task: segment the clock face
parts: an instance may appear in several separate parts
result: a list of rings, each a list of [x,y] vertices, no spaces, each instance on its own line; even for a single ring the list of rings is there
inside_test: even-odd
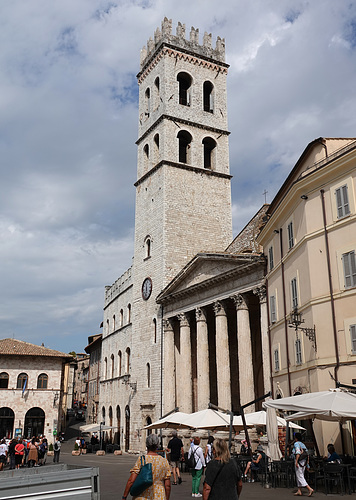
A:
[[[142,286],[142,296],[144,300],[146,300],[150,297],[152,290],[152,281],[150,278],[146,278],[143,283]]]

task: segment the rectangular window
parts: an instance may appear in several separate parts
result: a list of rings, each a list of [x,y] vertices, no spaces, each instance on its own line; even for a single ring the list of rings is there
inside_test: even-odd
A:
[[[343,266],[344,272],[344,278],[345,288],[350,288],[356,286],[356,268],[355,251],[351,251],[342,255]]]
[[[298,365],[302,364],[302,357],[301,340],[299,339],[298,338],[295,342],[296,361],[297,366]]]
[[[352,324],[354,325],[350,325],[350,331],[351,343],[352,353],[355,354],[356,354],[356,324]]]
[[[346,217],[345,216],[350,214],[350,211],[348,195],[348,189],[347,185],[345,185],[335,190],[335,191],[338,218]]]
[[[277,347],[274,351],[274,368],[275,372],[278,372],[280,369],[279,353],[279,349]]]
[[[294,245],[293,225],[293,224],[291,221],[288,225],[287,230],[288,228],[288,246],[290,250]]]
[[[277,319],[276,316],[276,297],[274,296],[270,296],[270,319],[271,323],[275,323]]]
[[[272,270],[274,266],[273,251],[273,247],[270,247],[268,251],[269,261],[269,268],[270,272]]]
[[[293,310],[298,308],[298,300],[297,283],[297,279],[295,278],[294,277],[291,281],[291,286],[292,302],[292,306]]]

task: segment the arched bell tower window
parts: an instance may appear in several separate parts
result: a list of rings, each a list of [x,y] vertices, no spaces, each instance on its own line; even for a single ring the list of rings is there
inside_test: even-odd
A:
[[[127,306],[127,323],[130,324],[131,322],[131,306],[130,302]]]
[[[155,164],[158,163],[159,159],[159,134],[155,134],[154,139],[154,156],[153,161],[154,159]]]
[[[114,378],[115,374],[115,367],[114,358],[114,354],[112,354],[111,357],[111,378]]]
[[[190,151],[192,139],[192,137],[189,132],[185,131],[180,131],[177,136],[178,137],[179,147],[179,162],[182,163],[190,163]]]
[[[179,85],[179,104],[187,106],[190,106],[190,101],[191,101],[190,97],[190,92],[192,83],[192,79],[190,75],[189,74],[184,72],[180,72],[177,76],[177,80]]]
[[[153,335],[154,343],[158,342],[157,341],[157,321],[155,317],[153,320]]]
[[[150,145],[146,144],[143,149],[145,154],[145,158],[148,159],[149,159],[149,146]]]
[[[151,255],[151,239],[148,235],[145,240],[145,257],[146,259],[150,257]]]
[[[150,114],[150,90],[148,87],[145,92],[145,117],[148,118]]]
[[[155,77],[157,78],[154,81],[154,108],[157,109],[160,103],[160,82],[159,77]]]
[[[120,312],[120,329],[123,325],[123,317],[124,319],[123,313],[123,309],[121,309]]]
[[[147,372],[147,387],[150,388],[151,384],[151,372],[150,365],[148,362],[146,366]]]
[[[130,370],[130,350],[129,346],[126,350],[126,374],[129,374]]]
[[[213,97],[213,90],[214,88],[212,83],[208,81],[205,81],[203,85],[203,110],[208,112],[213,113],[214,108]]]
[[[118,352],[118,376],[120,377],[122,373],[122,353],[120,349]]]
[[[215,167],[214,156],[214,151],[216,147],[216,141],[208,137],[207,137],[202,140],[204,152],[204,168],[208,169],[212,169]]]

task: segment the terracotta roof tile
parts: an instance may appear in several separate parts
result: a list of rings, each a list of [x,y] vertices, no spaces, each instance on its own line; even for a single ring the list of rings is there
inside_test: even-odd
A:
[[[51,357],[72,358],[72,356],[68,354],[55,350],[47,348],[43,346],[39,346],[26,342],[14,339],[6,338],[8,339],[0,339],[0,355],[13,355],[42,356]]]

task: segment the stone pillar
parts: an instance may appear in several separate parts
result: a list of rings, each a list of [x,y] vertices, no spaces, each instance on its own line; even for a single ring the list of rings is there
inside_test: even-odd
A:
[[[218,406],[231,411],[231,390],[230,386],[231,382],[230,365],[229,351],[228,330],[227,318],[225,310],[221,301],[214,302],[214,307],[216,327],[216,356],[217,380]]]
[[[175,393],[175,355],[174,336],[174,332],[172,324],[168,318],[163,321],[164,334],[163,338],[164,344],[164,410],[163,414],[167,413],[171,411],[176,407],[175,400],[176,400]]]
[[[197,334],[197,401],[198,411],[201,410],[206,409],[210,400],[209,353],[208,344],[208,331],[205,310],[198,308],[194,311],[196,312]]]
[[[260,313],[261,335],[262,351],[263,371],[264,389],[264,393],[271,391],[271,377],[270,354],[270,350],[268,334],[268,327],[267,304],[266,288],[264,285],[253,290],[254,294],[259,297],[260,305]]]
[[[179,368],[180,375],[177,381],[177,395],[179,411],[188,413],[192,413],[192,377],[191,354],[191,336],[189,320],[185,313],[180,313],[178,317],[180,324],[180,345]]]
[[[255,399],[252,354],[251,336],[249,316],[248,305],[243,295],[239,294],[232,297],[235,303],[237,314],[237,325],[238,347],[239,382],[240,400],[241,406]],[[245,410],[246,413],[255,412],[255,404],[248,406]]]

